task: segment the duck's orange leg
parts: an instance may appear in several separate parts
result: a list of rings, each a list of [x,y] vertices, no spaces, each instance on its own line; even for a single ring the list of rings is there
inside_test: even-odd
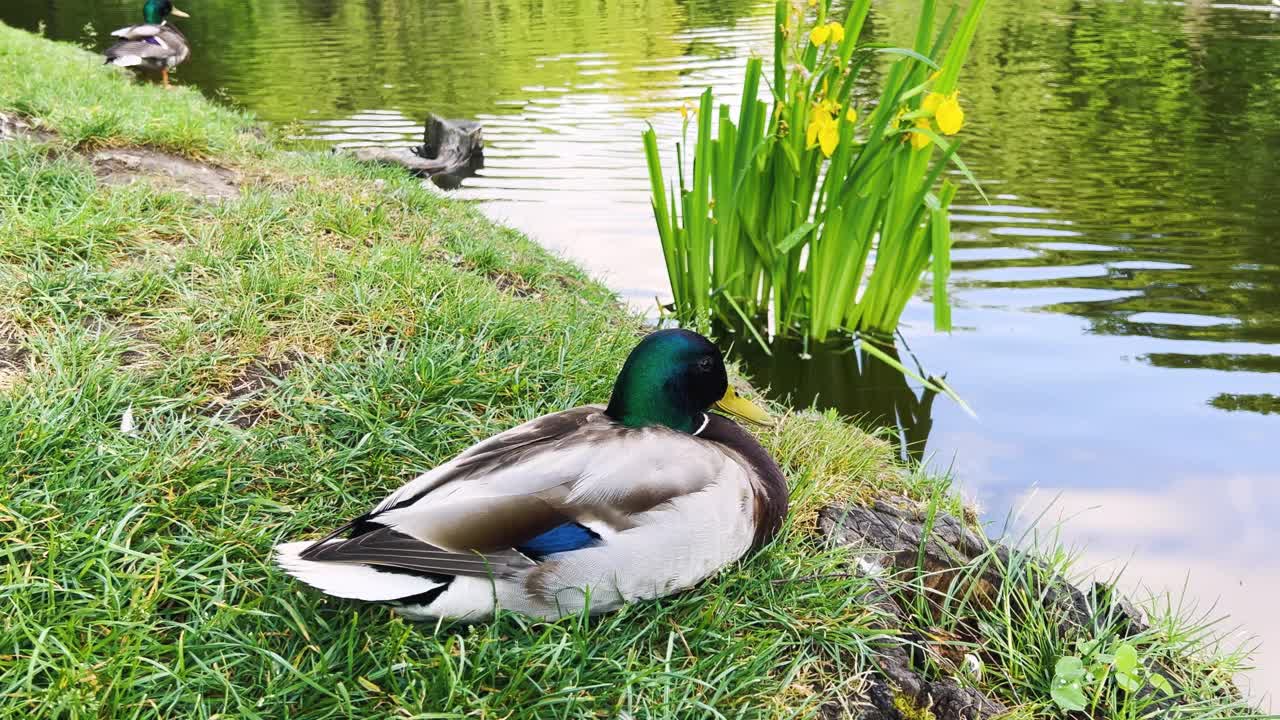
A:
[[[168,72],[167,68],[162,68],[162,76],[163,86],[167,89],[171,88],[168,77]]]

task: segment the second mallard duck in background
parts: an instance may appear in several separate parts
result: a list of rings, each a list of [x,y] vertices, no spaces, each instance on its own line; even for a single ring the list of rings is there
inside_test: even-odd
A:
[[[190,52],[189,44],[181,32],[166,19],[170,16],[188,18],[187,14],[175,8],[170,0],[147,0],[143,9],[145,23],[121,28],[110,34],[123,40],[105,50],[106,63],[123,67],[139,67],[161,71],[164,87],[169,88],[168,71],[188,59]]]

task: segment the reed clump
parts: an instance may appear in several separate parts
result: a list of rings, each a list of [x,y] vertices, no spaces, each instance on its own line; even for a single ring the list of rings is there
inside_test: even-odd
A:
[[[907,303],[931,269],[936,327],[950,330],[950,307],[947,291],[951,238],[947,212],[957,187],[943,175],[951,167],[977,186],[955,149],[965,118],[957,81],[986,0],[940,13],[934,0],[924,0],[912,48],[859,42],[871,0],[854,0],[842,23],[832,18],[828,0],[811,3],[777,1],[772,76],[763,100],[764,59],[749,58],[737,115],[706,90],[676,149],[677,179],[665,178],[655,130],[643,132],[653,197],[653,207],[678,315],[683,323],[705,328],[715,320],[821,341],[838,332],[892,334]],[[886,56],[892,59],[874,97],[864,97],[864,74],[880,69]]]

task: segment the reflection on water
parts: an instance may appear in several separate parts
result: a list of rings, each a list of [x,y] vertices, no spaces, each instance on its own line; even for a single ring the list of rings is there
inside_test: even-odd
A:
[[[1069,487],[1047,488],[1023,496],[1018,503],[1028,517],[1045,516],[1041,526],[1055,526],[1066,541],[1080,550],[1081,564],[1096,577],[1107,578],[1120,573],[1125,592],[1136,598],[1166,594],[1189,615],[1215,624],[1214,630],[1228,647],[1255,647],[1258,630],[1275,627],[1274,590],[1280,586],[1280,570],[1274,562],[1274,528],[1270,521],[1280,509],[1280,475],[1217,474],[1199,477],[1191,475],[1169,478],[1167,484],[1154,491],[1133,489],[1081,490]],[[1262,668],[1273,667],[1275,655],[1264,646],[1255,657]],[[1269,688],[1265,682],[1246,683],[1245,690],[1260,695]],[[1197,586],[1214,588],[1212,594],[1194,592]]]
[[[1275,479],[1274,442],[1280,435],[1280,165],[1280,17],[1268,3],[1148,2],[1141,0],[1006,0],[989,4],[960,87],[967,119],[960,152],[984,183],[990,205],[966,188],[954,207],[954,335],[934,335],[925,298],[908,308],[902,334],[929,373],[942,374],[978,412],[980,422],[847,348],[765,357],[739,340],[736,350],[775,393],[887,424],[913,456],[955,468],[963,484],[999,519],[1036,483],[1103,505],[1089,540],[1123,555],[1142,545],[1135,574],[1165,577],[1160,568],[1190,568],[1192,593],[1237,612],[1264,638],[1259,684],[1280,689],[1280,620],[1257,613],[1231,583],[1259,590],[1280,576],[1280,562],[1271,552],[1223,562],[1219,542],[1243,527],[1275,547],[1280,529],[1252,521],[1248,504],[1223,503],[1193,519],[1213,532],[1198,532],[1182,514],[1242,477],[1258,488]],[[487,166],[456,192],[586,265],[643,311],[667,293],[638,134],[650,122],[668,144],[679,135],[679,106],[710,84],[724,97],[736,92],[745,56],[769,53],[771,8],[753,0],[601,0],[527,4],[506,0],[201,0],[182,24],[194,51],[176,77],[311,138],[339,145],[416,145],[427,112],[484,123]],[[78,41],[86,21],[104,31],[136,21],[139,0],[60,0],[54,3],[2,3],[0,19]],[[901,44],[912,29],[916,0],[881,0],[868,27],[873,39]],[[1139,537],[1131,533],[1133,521],[1168,523],[1168,532]]]
[[[918,463],[925,462],[928,438],[933,425],[932,410],[938,393],[927,387],[914,387],[900,371],[849,342],[816,345],[780,338],[771,343],[769,354],[750,336],[719,328],[718,336],[731,338],[732,353],[750,367],[755,382],[768,387],[776,398],[798,408],[834,409],[852,418],[861,426],[872,432],[886,433],[903,460]],[[926,377],[917,360],[896,346],[883,348],[894,360]]]

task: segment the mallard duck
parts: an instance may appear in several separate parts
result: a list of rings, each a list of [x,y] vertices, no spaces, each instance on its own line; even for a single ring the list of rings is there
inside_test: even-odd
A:
[[[630,354],[617,377],[608,406],[590,405],[542,416],[483,441],[397,489],[371,509],[321,539],[277,545],[276,562],[286,573],[332,596],[385,603],[409,619],[483,620],[499,608],[545,619],[578,612],[605,613],[629,601],[655,598],[688,589],[772,539],[788,511],[788,490],[779,466],[744,428],[710,409],[765,424],[769,415],[733,391],[720,351],[703,336],[684,330],[662,330],[646,336]]]
[[[144,24],[120,28],[110,35],[124,39],[105,50],[106,64],[127,67],[139,66],[161,71],[164,87],[169,88],[168,71],[188,58],[191,52],[186,39],[178,29],[168,23],[167,16],[187,18],[187,14],[175,8],[170,0],[147,0],[144,6]]]

